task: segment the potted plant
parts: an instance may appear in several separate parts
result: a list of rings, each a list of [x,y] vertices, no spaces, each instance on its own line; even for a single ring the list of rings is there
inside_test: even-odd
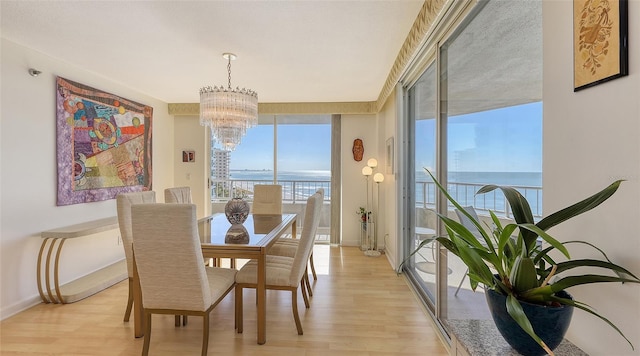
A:
[[[548,229],[598,206],[614,194],[623,181],[617,180],[601,191],[585,199],[535,222],[528,201],[515,188],[492,185],[483,186],[476,194],[484,194],[500,188],[509,203],[515,222],[503,225],[494,212],[490,211],[493,226],[486,229],[449,195],[447,191],[429,171],[425,169],[444,196],[472,222],[479,232],[477,236],[459,222],[443,214],[438,214],[446,228],[447,236],[437,237],[437,241],[449,251],[459,257],[469,269],[468,274],[473,291],[481,284],[485,287],[487,300],[497,327],[507,342],[519,352],[527,354],[553,354],[552,350],[562,341],[570,320],[573,308],[581,309],[598,317],[613,328],[633,347],[631,343],[617,326],[584,303],[574,300],[565,290],[571,287],[585,284],[611,282],[625,282],[640,283],[640,279],[626,269],[611,262],[601,249],[585,241],[560,241],[547,233]],[[602,259],[572,259],[566,247],[571,244],[587,245],[602,255]],[[538,317],[533,315],[532,309],[542,310],[542,320],[555,318],[566,323],[564,327],[534,325],[540,320],[533,321]],[[611,274],[581,274],[583,269],[607,271]],[[550,254],[557,251],[567,259],[559,262]],[[509,340],[513,331],[519,333],[516,340]],[[518,324],[513,326],[498,325],[505,322]],[[567,312],[562,316],[555,315],[563,309]],[[526,342],[533,343],[533,347],[521,345]],[[547,341],[549,335],[557,340]],[[425,240],[413,254],[421,248]]]

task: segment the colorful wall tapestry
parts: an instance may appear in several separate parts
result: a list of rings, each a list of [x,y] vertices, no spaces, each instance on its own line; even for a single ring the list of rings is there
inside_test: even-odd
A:
[[[145,105],[62,78],[57,77],[57,142],[58,184],[57,205],[68,205],[113,199],[118,193],[148,190],[152,189],[151,149],[152,137],[152,120],[153,108]]]

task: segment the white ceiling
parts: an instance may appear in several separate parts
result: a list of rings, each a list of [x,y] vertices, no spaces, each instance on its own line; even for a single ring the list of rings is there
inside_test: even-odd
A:
[[[272,0],[254,1],[65,1],[13,1],[1,0],[1,37],[71,63],[168,103],[194,103],[199,101],[199,88],[208,85],[227,85],[227,64],[222,52],[234,52],[239,58],[232,62],[231,86],[246,87],[258,92],[260,102],[325,102],[376,101],[398,53],[423,3],[419,0],[276,1]],[[83,78],[68,78],[81,82]]]

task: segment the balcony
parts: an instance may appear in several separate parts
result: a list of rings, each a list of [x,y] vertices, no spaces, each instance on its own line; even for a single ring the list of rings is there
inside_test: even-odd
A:
[[[512,217],[508,204],[504,196],[500,190],[495,190],[486,194],[474,195],[485,184],[471,183],[457,183],[449,183],[447,187],[449,194],[459,203],[463,206],[473,206],[478,212],[478,214],[489,215],[489,210],[493,211],[497,215],[508,219]],[[416,208],[435,208],[435,199],[437,188],[433,182],[416,182]],[[530,204],[534,218],[538,219],[542,217],[542,187],[528,186],[519,186],[511,185],[525,197]],[[449,203],[449,210],[454,209],[453,205]]]
[[[283,193],[283,213],[298,213],[298,226],[302,226],[302,221],[307,198],[316,192],[320,188],[324,189],[324,201],[321,219],[316,238],[316,243],[330,243],[331,210],[330,191],[331,182],[327,180],[321,181],[282,180],[275,183],[282,185]],[[211,199],[212,213],[224,213],[224,207],[227,201],[234,197],[240,197],[251,203],[253,199],[254,186],[262,184],[274,184],[273,180],[211,180]]]

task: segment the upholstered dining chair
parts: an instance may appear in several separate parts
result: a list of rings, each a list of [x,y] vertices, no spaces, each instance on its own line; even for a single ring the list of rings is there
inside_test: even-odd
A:
[[[192,198],[191,191],[190,187],[186,186],[184,187],[180,187],[166,188],[164,191],[164,195],[165,203],[171,203],[192,204]]]
[[[252,211],[253,214],[273,214],[277,215],[282,214],[282,186],[275,184],[261,184],[257,185],[254,185],[254,191]]]
[[[190,187],[186,186],[184,187],[180,187],[166,188],[164,191],[165,203],[176,204],[192,204],[192,196]],[[220,258],[213,258],[213,266],[221,266]],[[230,267],[235,268],[236,263],[235,258],[230,258]],[[184,317],[183,324],[186,325],[187,321],[187,316],[182,316]],[[208,259],[207,264],[211,262]]]
[[[279,290],[290,291],[292,295],[292,310],[298,334],[302,335],[303,331],[298,312],[297,297],[299,285],[305,300],[305,307],[310,307],[305,291],[305,284],[303,279],[311,251],[313,247],[313,242],[320,219],[320,215],[322,204],[322,197],[319,193],[315,193],[307,199],[303,224],[300,240],[295,256],[291,257],[266,255],[266,288],[272,290]],[[256,260],[250,260],[237,272],[236,279],[235,295],[236,301],[236,321],[238,333],[243,333],[243,288],[257,288],[257,272],[258,266]]]
[[[283,256],[293,257],[297,249],[300,240],[295,238],[279,238],[276,242],[270,249],[267,254]],[[310,255],[309,262],[314,280],[317,280],[317,276],[314,263],[313,256],[313,249]],[[320,188],[315,192],[321,195],[324,201],[324,188]],[[307,286],[311,295],[312,293],[309,282]]]
[[[132,206],[132,229],[134,236],[133,249],[141,290],[145,324],[143,355],[149,355],[152,314],[177,314],[203,317],[203,327],[202,356],[207,355],[208,348],[210,311],[234,288],[236,270],[227,268],[205,267],[200,244],[196,214],[196,206],[192,204],[143,204]]]
[[[125,322],[129,321],[133,305],[133,277],[134,273],[133,266],[133,251],[132,247],[133,241],[133,237],[131,223],[131,206],[134,204],[147,204],[156,202],[156,193],[153,191],[143,191],[139,192],[121,193],[116,196],[117,214],[120,232],[123,243],[127,267],[129,288],[127,305],[124,317]]]

